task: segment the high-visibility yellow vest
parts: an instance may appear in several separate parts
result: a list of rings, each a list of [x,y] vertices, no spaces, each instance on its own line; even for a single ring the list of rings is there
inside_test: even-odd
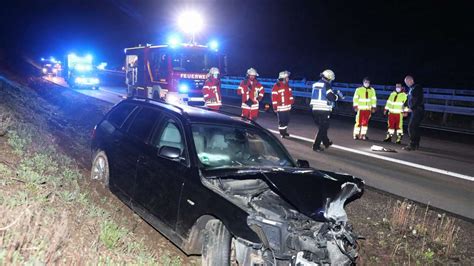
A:
[[[390,95],[386,103],[385,110],[387,110],[391,113],[394,114],[398,114],[404,112],[406,112],[408,108],[407,108],[405,104],[407,101],[407,93],[403,92],[398,93],[394,91]]]
[[[363,87],[358,87],[360,88],[357,88],[354,94],[353,101],[353,106],[356,107],[360,110],[369,110],[372,108],[376,108],[377,102],[376,94],[375,89],[371,87],[367,88]]]

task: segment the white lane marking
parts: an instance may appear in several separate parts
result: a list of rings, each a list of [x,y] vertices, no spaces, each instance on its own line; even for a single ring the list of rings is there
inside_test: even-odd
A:
[[[474,177],[445,170],[423,165],[405,161],[397,159],[379,155],[366,152],[334,144],[330,147],[362,155],[383,160],[400,164],[420,169],[428,171],[445,175],[451,176],[470,181],[474,181]],[[291,137],[297,139],[312,143],[315,140],[304,137],[299,136],[292,134]],[[275,134],[279,134],[279,131],[268,129],[270,131]]]

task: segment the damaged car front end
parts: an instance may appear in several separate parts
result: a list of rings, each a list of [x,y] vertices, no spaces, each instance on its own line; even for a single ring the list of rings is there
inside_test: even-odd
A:
[[[355,263],[357,256],[357,241],[358,237],[353,231],[344,209],[345,205],[361,196],[364,188],[363,180],[351,176],[308,169],[278,169],[245,170],[215,173],[203,178],[203,183],[226,198],[247,211],[247,224],[259,237],[262,243],[251,243],[247,240],[236,237],[233,241],[234,253],[234,259],[240,265],[346,265]]]

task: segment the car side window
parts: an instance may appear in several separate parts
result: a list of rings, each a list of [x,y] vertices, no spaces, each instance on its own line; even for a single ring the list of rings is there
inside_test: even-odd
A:
[[[130,126],[128,130],[128,134],[146,143],[150,135],[155,124],[160,117],[160,112],[156,110],[149,108],[144,108],[138,112]]]
[[[117,128],[120,128],[123,124],[126,119],[132,112],[136,107],[136,105],[130,104],[122,104],[118,106],[109,114],[109,115],[107,120]]]
[[[159,149],[164,146],[168,146],[180,149],[182,157],[185,157],[185,149],[184,136],[180,126],[178,122],[170,117],[165,117],[161,125],[154,136],[153,136],[151,144],[155,147]]]

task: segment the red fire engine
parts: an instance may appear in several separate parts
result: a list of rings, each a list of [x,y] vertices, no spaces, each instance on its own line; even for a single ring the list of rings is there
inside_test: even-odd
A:
[[[189,43],[170,45],[149,45],[130,48],[125,49],[126,61],[125,59],[126,82],[128,89],[129,96],[136,96],[156,99],[160,98],[169,102],[187,104],[203,105],[203,99],[202,88],[207,74],[211,67],[218,67],[221,71],[221,75],[226,74],[226,56],[208,46]]]

